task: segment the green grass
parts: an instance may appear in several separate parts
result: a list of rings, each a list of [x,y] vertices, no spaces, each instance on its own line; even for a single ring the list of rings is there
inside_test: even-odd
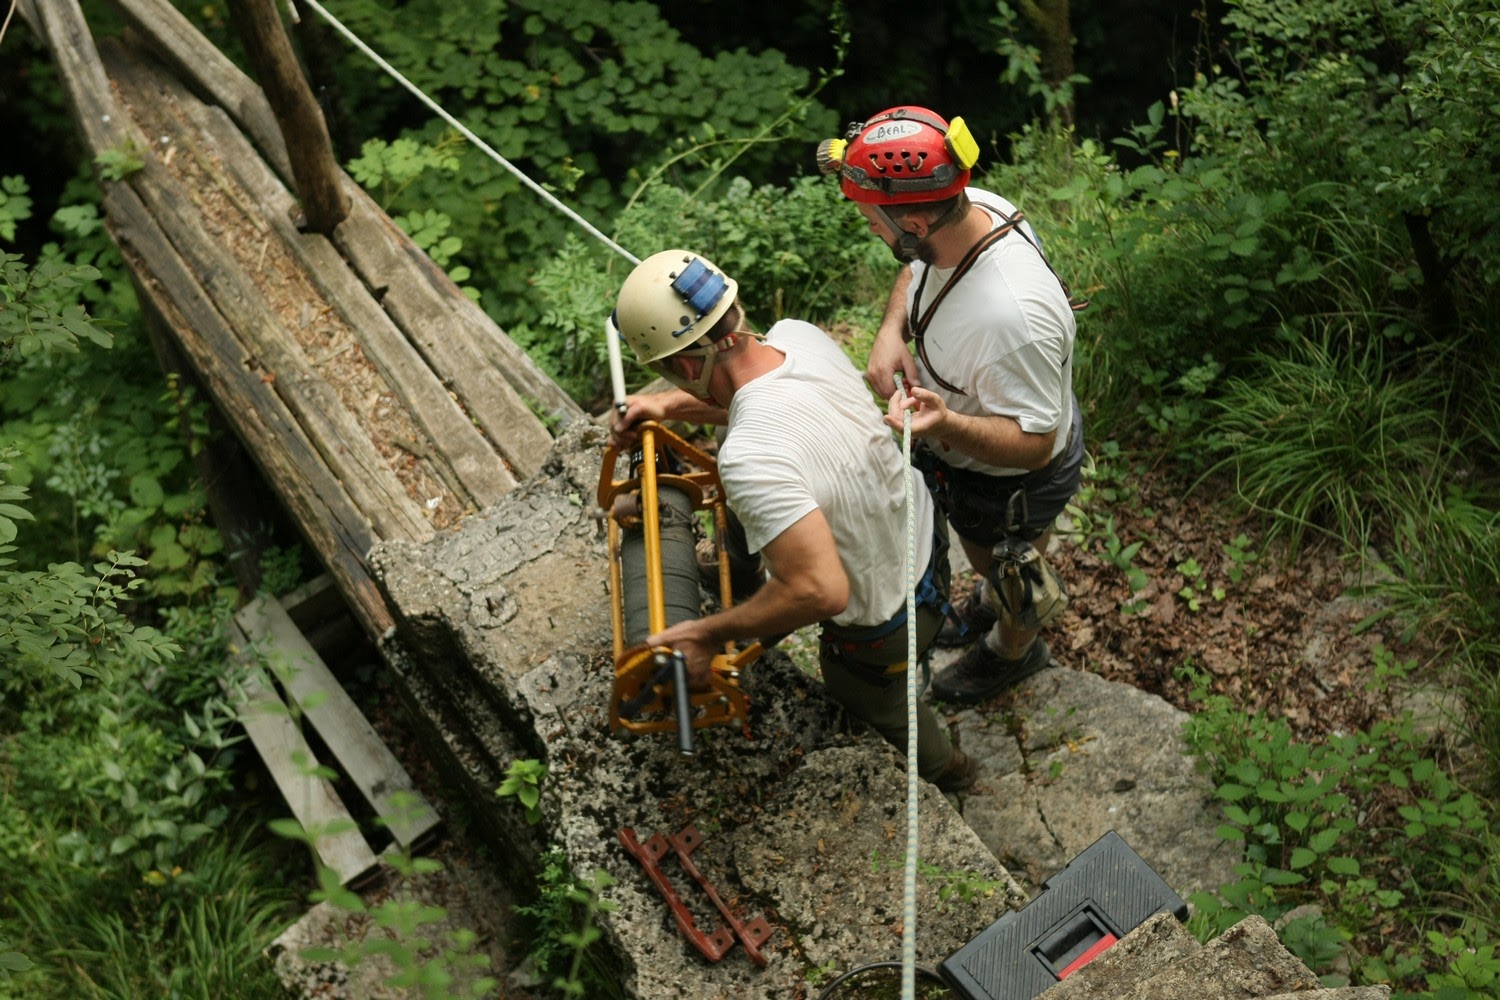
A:
[[[1440,407],[1446,370],[1437,360],[1399,375],[1386,367],[1379,344],[1349,345],[1327,340],[1298,340],[1284,355],[1259,354],[1253,373],[1230,379],[1223,394],[1215,400],[1217,435],[1213,446],[1225,456],[1209,471],[1230,470],[1240,499],[1267,518],[1273,535],[1284,532],[1296,548],[1309,531],[1326,536],[1358,555],[1374,542],[1389,546],[1400,523],[1440,506],[1445,483],[1452,482],[1459,463]]]
[[[0,997],[17,999],[49,996],[129,1000],[171,996],[230,997],[246,1000],[278,1000],[286,994],[262,950],[291,919],[290,894],[282,885],[271,858],[244,833],[207,842],[183,862],[193,867],[133,882],[118,868],[101,870],[76,866],[64,851],[69,837],[56,829],[51,844],[40,844],[34,863],[14,883],[0,932],[34,963],[32,969],[0,982]]]

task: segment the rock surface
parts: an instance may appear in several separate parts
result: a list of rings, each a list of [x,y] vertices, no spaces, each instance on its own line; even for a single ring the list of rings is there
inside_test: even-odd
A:
[[[370,556],[379,582],[398,618],[382,646],[432,756],[467,790],[474,816],[506,862],[501,873],[521,894],[530,890],[544,850],[559,845],[578,876],[604,869],[614,881],[600,928],[627,994],[644,998],[809,997],[810,980],[900,955],[906,811],[903,757],[823,695],[820,685],[780,653],[765,657],[743,676],[753,711],[749,736],[726,728],[699,731],[696,755],[684,758],[671,736],[615,740],[606,725],[612,678],[605,542],[594,508],[603,438],[599,428],[580,420],[564,432],[540,475],[498,504],[426,544],[384,544]],[[924,783],[917,807],[922,874],[918,881],[918,963],[934,966],[1013,907],[1104,831],[1115,828],[1181,895],[1224,880],[1230,858],[1213,838],[1208,785],[1194,774],[1178,733],[1183,713],[1136,689],[1064,667],[1047,670],[993,703],[949,716],[959,744],[982,761],[979,784],[961,800],[948,800]],[[620,832],[676,834],[692,825],[704,839],[691,858],[741,922],[764,916],[771,928],[762,969],[738,946],[712,964],[687,943],[640,866],[620,845]],[[547,763],[538,823],[530,824],[517,802],[493,794],[512,762],[533,758]],[[661,865],[703,931],[723,920],[670,853]],[[1262,957],[1276,957],[1272,934]],[[1297,989],[1266,981],[1266,990]]]
[[[1254,998],[1296,998],[1300,1000],[1382,1000],[1390,995],[1389,987],[1347,987],[1325,990],[1311,971],[1282,947],[1271,927],[1261,917],[1249,917],[1205,945],[1200,945],[1171,914],[1163,913],[1151,918],[1069,978],[1042,993],[1039,1000],[1250,1000]]]
[[[990,705],[958,712],[951,722],[963,749],[980,761],[980,780],[959,805],[963,817],[989,848],[1027,884],[1034,887],[1109,830],[1117,831],[1181,896],[1232,880],[1233,846],[1214,836],[1211,783],[1196,771],[1179,734],[1187,715],[1151,694],[1068,667],[1053,667],[1038,673]]]

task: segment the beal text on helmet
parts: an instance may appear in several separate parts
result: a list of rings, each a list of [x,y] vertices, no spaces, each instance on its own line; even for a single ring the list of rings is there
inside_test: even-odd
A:
[[[863,140],[870,144],[894,141],[918,134],[923,127],[920,123],[912,121],[881,122],[864,134]]]

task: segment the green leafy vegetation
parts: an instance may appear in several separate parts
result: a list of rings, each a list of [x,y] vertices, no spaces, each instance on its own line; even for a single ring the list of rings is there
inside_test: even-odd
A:
[[[721,198],[708,201],[660,180],[647,188],[619,220],[615,240],[643,255],[676,246],[702,253],[736,278],[752,322],[763,330],[782,317],[821,317],[833,328],[850,322],[870,332],[882,308],[892,274],[888,256],[868,236],[861,218],[844,203],[835,185],[820,177],[800,177],[787,186],[765,185],[755,189],[744,177],[733,180]],[[572,235],[535,275],[535,294],[547,307],[538,323],[512,329],[512,335],[574,395],[585,400],[600,400],[608,387],[606,347],[602,332],[617,290],[631,266],[629,261]],[[648,376],[632,364],[626,378],[638,387]]]
[[[1433,753],[1409,715],[1377,724],[1368,732],[1336,734],[1317,746],[1294,740],[1286,720],[1244,714],[1221,695],[1208,694],[1204,677],[1195,677],[1201,707],[1186,726],[1190,746],[1211,769],[1226,820],[1218,835],[1243,845],[1246,859],[1234,868],[1240,880],[1192,898],[1201,928],[1217,934],[1252,912],[1274,923],[1300,906],[1314,905],[1314,914],[1289,922],[1282,940],[1327,982],[1391,983],[1404,988],[1450,985],[1449,936],[1475,941],[1487,957],[1474,966],[1493,977],[1500,967],[1493,959],[1494,912],[1454,912],[1452,901],[1493,895],[1496,840],[1493,835],[1494,808],[1452,776]],[[1410,672],[1413,664],[1387,664],[1386,674]],[[1331,971],[1342,957],[1351,971],[1343,976]]]
[[[1500,788],[1500,377],[1500,185],[1493,95],[1500,91],[1500,16],[1484,0],[1229,1],[1184,60],[1182,80],[1107,130],[1074,131],[1105,65],[1056,74],[1033,24],[1003,3],[976,18],[1037,120],[994,142],[977,182],[1024,207],[1058,273],[1093,304],[1080,316],[1076,385],[1088,417],[1093,470],[1073,509],[1075,534],[1139,592],[1149,584],[1140,537],[1121,537],[1120,505],[1139,504],[1130,484],[1142,468],[1174,468],[1187,488],[1229,487],[1248,515],[1244,532],[1170,558],[1180,607],[1204,615],[1262,561],[1267,541],[1327,547],[1361,570],[1375,616],[1435,649],[1430,664],[1380,658],[1377,676],[1425,680],[1460,692],[1471,753],[1450,755],[1404,715],[1315,744],[1203,687],[1188,734],[1214,779],[1226,837],[1243,851],[1235,882],[1196,898],[1195,930],[1211,936],[1249,912],[1277,921],[1285,943],[1330,982],[1390,983],[1407,996],[1454,1000],[1492,996],[1500,966],[1500,841],[1492,831]],[[92,173],[118,184],[142,168],[142,151],[121,147],[66,179],[0,173],[0,240],[26,249],[0,255],[0,713],[0,852],[10,876],[0,898],[0,996],[280,995],[260,948],[303,898],[363,906],[334,882],[283,888],[287,842],[265,836],[265,815],[241,816],[233,722],[220,694],[231,547],[213,527],[190,459],[207,434],[206,400],[159,375],[123,263],[103,227]],[[817,33],[821,65],[841,67],[851,37],[839,16],[787,34],[787,47],[706,50],[649,3],[349,2],[339,16],[504,154],[639,257],[673,245],[702,251],[735,276],[757,327],[791,315],[831,328],[861,365],[894,268],[831,180],[812,176],[812,144],[839,131],[822,89],[838,69],[813,73],[785,55]],[[597,410],[606,392],[602,327],[629,261],[591,240],[351,54],[337,67],[349,169],[410,235],[576,398]],[[608,880],[576,878],[558,853],[538,873],[531,956],[560,995],[618,996],[595,946]],[[470,939],[431,940],[432,912],[395,904],[372,917],[396,936],[384,953],[430,995],[479,995],[487,986]],[[34,59],[24,104],[28,136],[66,135],[51,68]],[[499,790],[538,820],[544,766],[518,760]],[[273,593],[295,586],[306,558],[290,545],[264,567]],[[962,873],[925,872],[948,904],[991,888]],[[882,66],[878,92],[904,99],[907,67]],[[191,12],[222,33],[223,7],[211,3]],[[299,845],[319,833],[277,822]],[[1081,46],[1105,30],[1080,22]]]
[[[606,872],[597,869],[589,879],[575,879],[563,850],[554,847],[544,858],[537,882],[535,901],[517,906],[518,911],[526,918],[530,958],[544,976],[552,976],[551,984],[562,996],[612,998],[624,997],[619,977],[592,946],[601,938],[595,920],[597,913],[611,911],[615,905],[601,895],[614,883]]]
[[[503,798],[512,797],[523,807],[528,823],[535,824],[541,819],[542,815],[539,807],[542,783],[547,773],[546,765],[535,759],[517,759],[508,767],[506,778],[496,790],[496,795]]]
[[[121,146],[103,151],[96,158],[96,165],[102,178],[109,181],[122,181],[143,169],[146,163],[142,158],[142,152],[133,141],[128,141]]]
[[[653,165],[675,158],[674,177],[706,176],[739,151],[747,135],[761,138],[744,156],[745,169],[767,171],[791,142],[813,142],[836,127],[828,110],[796,100],[813,76],[774,49],[704,52],[688,43],[651,3],[586,0],[565,4],[492,0],[459,5],[430,0],[394,6],[373,0],[342,5],[339,18],[424,91],[535,181],[559,193],[574,210],[603,228],[625,203],[625,195]],[[435,211],[452,220],[451,235],[461,241],[486,310],[507,329],[536,322],[540,312],[528,283],[531,271],[554,254],[573,231],[571,223],[480,151],[465,146],[456,176],[426,170],[391,203],[392,214]],[[412,112],[391,81],[361,57],[349,56],[339,70],[349,115],[369,127],[380,113],[409,120]],[[402,137],[441,147],[444,125],[433,122]],[[642,257],[667,246],[623,244]],[[764,134],[766,122],[782,122],[776,133]],[[366,126],[361,138],[388,134]]]
[[[54,562],[44,570],[20,570],[16,542],[34,523],[28,490],[7,481],[12,464],[0,460],[0,653],[9,669],[0,678],[0,858],[10,876],[0,904],[0,934],[6,941],[0,996],[70,995],[83,997],[229,994],[251,998],[275,996],[280,987],[258,953],[286,903],[261,849],[231,823],[227,793],[236,737],[216,683],[222,661],[217,626],[225,609],[213,603],[173,608],[160,628],[142,623],[137,603],[146,588],[147,560],[113,551],[87,568],[75,562]],[[69,313],[73,335],[103,347],[112,341],[94,330],[80,304],[54,298],[56,283],[26,309],[40,327]],[[77,350],[71,338],[43,339],[18,363],[23,371],[43,364],[54,352]],[[7,291],[49,289],[7,254]],[[13,359],[6,388],[19,385]]]
[[[918,858],[917,871],[920,876],[936,888],[940,912],[948,912],[957,904],[972,904],[983,898],[991,897],[1002,884],[971,871],[949,870]],[[877,872],[904,869],[906,862],[905,856],[883,858],[877,850],[871,855],[871,870]]]
[[[394,870],[390,892],[370,908],[360,895],[342,886],[337,875],[328,868],[319,868],[320,889],[309,898],[335,906],[347,913],[366,915],[378,932],[358,936],[340,948],[313,947],[302,950],[300,957],[311,962],[339,962],[352,969],[378,958],[385,960],[395,971],[383,980],[385,986],[413,990],[425,1000],[458,1000],[462,998],[492,996],[498,981],[487,973],[489,957],[476,949],[478,935],[467,929],[450,930],[444,937],[434,938],[434,927],[447,913],[402,892],[404,887],[415,880],[442,870],[442,863],[398,852],[387,857]]]

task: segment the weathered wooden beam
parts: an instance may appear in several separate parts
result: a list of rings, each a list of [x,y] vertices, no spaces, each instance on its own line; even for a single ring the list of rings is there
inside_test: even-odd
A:
[[[193,421],[181,421],[197,476],[203,487],[212,521],[232,556],[227,562],[243,599],[257,593],[262,581],[262,554],[272,538],[265,528],[267,508],[274,508],[274,498],[242,445],[217,407],[205,407],[206,433],[199,434]],[[155,309],[151,297],[142,294],[137,281],[137,299],[157,361],[182,394],[191,393],[194,401],[207,397],[205,386],[184,353],[171,324]]]
[[[313,371],[306,357],[286,338],[275,315],[268,310],[263,294],[218,240],[203,232],[203,223],[177,185],[165,181],[149,168],[132,179],[132,185],[159,220],[201,287],[206,291],[249,355],[248,363],[275,392],[305,431],[325,467],[337,478],[380,538],[425,538],[432,530],[417,503],[407,492],[333,386]],[[235,407],[239,401],[229,398],[224,405]]]
[[[457,300],[468,301],[450,280],[419,250],[417,260],[411,256],[404,234],[379,210],[361,211],[356,198],[356,208],[334,234],[336,242],[372,288],[380,289],[382,306],[403,327],[425,361],[448,386],[522,479],[531,477],[539,469],[551,447],[551,437],[535,413],[515,391],[502,368],[483,355],[472,337],[454,337],[453,330],[466,328],[458,312]]]
[[[312,835],[312,846],[320,862],[337,873],[342,884],[356,883],[378,870],[378,860],[329,780],[314,775],[311,769],[318,763],[299,727],[262,668],[260,652],[237,624],[231,624],[231,646],[244,673],[225,686],[232,706],[297,822]]]
[[[419,792],[406,771],[277,601],[261,597],[252,601],[235,613],[235,620],[255,647],[265,654],[282,687],[326,745],[346,775],[372,807],[400,846],[409,849],[433,831],[440,821],[434,809]]]
[[[52,52],[69,106],[93,157],[106,150],[122,149],[131,143],[143,150],[147,143],[117,102],[101,62],[90,31],[77,0],[51,0],[32,6],[28,0],[27,18]]]
[[[302,71],[273,0],[236,0],[229,4],[230,13],[272,108],[289,153],[296,188],[306,216],[308,230],[327,235],[347,216],[349,201],[342,183],[342,173],[335,159],[326,123]]]
[[[110,0],[136,38],[142,41],[152,54],[173,70],[180,80],[208,103],[222,107],[253,139],[263,155],[286,183],[292,183],[293,175],[285,143],[265,94],[253,80],[198,31],[196,27],[167,0]]]
[[[130,181],[210,297],[255,366],[305,429],[325,463],[381,537],[425,538],[432,530],[427,518],[332,383],[317,375],[296,339],[290,336],[263,287],[227,243],[245,238],[244,225],[267,246],[281,242],[259,206],[223,172],[213,149],[204,146],[200,135],[177,134],[169,151],[175,159],[193,159],[195,183],[187,185],[153,157]],[[105,57],[124,100],[134,107],[168,107],[172,95],[161,88],[160,80],[114,45],[105,45]],[[219,220],[207,202],[222,193],[242,219]],[[233,408],[236,399],[222,401]]]
[[[354,181],[345,177],[346,190],[351,200],[350,215],[334,238],[368,287],[428,359],[436,373],[459,395],[461,404],[502,447],[516,439],[510,450],[518,454],[527,449],[524,440],[542,440],[523,424],[540,421],[528,411],[519,425],[515,409],[495,400],[483,381],[472,399],[465,393],[476,363],[499,374],[523,400],[530,400],[548,420],[561,425],[583,415],[581,408],[410,240]],[[285,147],[268,104],[254,82],[211,45],[165,0],[111,0],[132,26],[150,40],[152,46],[195,92],[211,96],[250,136],[258,148],[265,152],[284,180],[290,180]],[[524,478],[542,458],[516,460],[504,452]]]
[[[244,137],[220,109],[201,106],[184,95],[188,118],[210,135],[223,154],[221,163],[261,210],[270,227],[299,262],[310,281],[359,336],[361,347],[431,443],[430,458],[454,491],[475,507],[489,506],[518,483],[492,445],[459,406],[385,311],[372,299],[367,288],[352,274],[334,246],[321,235],[298,232],[287,213],[295,206],[291,195],[253,151]]]
[[[363,560],[377,539],[373,530],[270,384],[247,364],[248,357],[227,323],[140,197],[128,185],[117,185],[105,195],[106,225],[135,274],[138,293],[164,316],[215,400],[242,400],[239,406],[220,408],[305,535],[312,550],[336,580],[368,635],[379,637],[394,621]]]

